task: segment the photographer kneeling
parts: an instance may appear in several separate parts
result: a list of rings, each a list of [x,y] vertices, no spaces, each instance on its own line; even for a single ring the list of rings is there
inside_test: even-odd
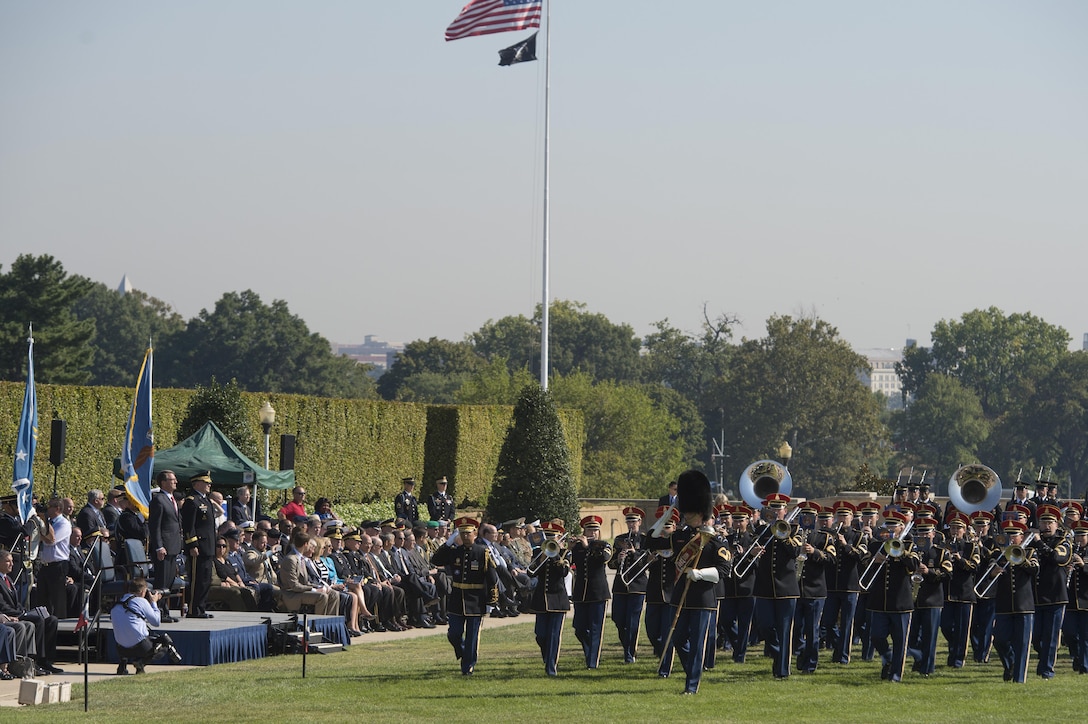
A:
[[[127,662],[133,661],[137,674],[145,674],[145,666],[161,654],[168,653],[174,663],[180,663],[181,657],[175,648],[169,635],[164,633],[150,633],[147,626],[158,627],[161,622],[157,604],[162,594],[157,591],[148,591],[146,579],[138,578],[129,582],[129,591],[112,608],[110,616],[120,661],[116,674],[128,675]]]

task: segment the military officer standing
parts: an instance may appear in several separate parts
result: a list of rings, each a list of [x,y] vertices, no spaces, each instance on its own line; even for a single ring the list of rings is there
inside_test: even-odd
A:
[[[572,599],[574,603],[574,616],[573,625],[576,637],[582,645],[587,669],[596,669],[599,664],[603,634],[603,627],[606,603],[610,597],[606,573],[607,562],[612,558],[612,547],[608,542],[600,539],[600,528],[603,521],[598,515],[584,517],[580,522],[583,532],[582,536],[574,539],[571,549],[572,566],[575,572],[572,590]]]
[[[828,592],[824,607],[823,624],[829,646],[832,650],[832,663],[849,664],[854,632],[854,621],[860,589],[859,578],[863,562],[867,560],[868,553],[862,531],[854,526],[855,505],[845,500],[838,500],[833,505],[836,521],[831,533],[836,553],[832,564],[828,571]]]
[[[213,618],[206,609],[208,595],[211,585],[217,531],[215,522],[216,516],[220,511],[219,507],[208,498],[212,483],[211,471],[203,471],[190,478],[191,492],[181,506],[181,523],[185,547],[190,563],[190,600],[188,618]]]
[[[941,615],[941,630],[948,643],[948,667],[961,669],[966,661],[970,627],[976,596],[974,588],[981,558],[979,545],[967,537],[966,530],[970,522],[969,517],[960,512],[954,512],[948,521],[949,536],[945,545],[952,568],[947,584],[946,599]]]
[[[667,662],[663,656],[665,639],[672,621],[669,604],[675,579],[675,574],[671,558],[656,554],[648,570],[645,608],[646,630],[647,636],[653,648],[655,658],[661,660],[666,676],[671,670],[672,663],[671,650],[667,655]],[[679,514],[673,507],[668,521],[662,524],[665,537],[671,535],[679,521]],[[658,506],[655,521],[670,511],[669,506]]]
[[[498,601],[498,578],[496,569],[487,547],[476,542],[479,521],[469,517],[460,517],[454,523],[458,531],[431,556],[431,565],[438,567],[448,566],[452,589],[447,602],[449,625],[447,637],[454,649],[456,658],[460,660],[462,675],[473,675],[477,660],[481,621],[488,605]]]
[[[415,480],[411,477],[407,477],[402,479],[403,490],[394,499],[395,517],[403,519],[410,525],[414,525],[419,519],[419,507],[417,498],[414,496]]]
[[[977,663],[987,663],[992,647],[997,591],[994,585],[983,595],[979,595],[976,599],[970,627],[970,638],[973,660]],[[980,562],[976,575],[976,585],[987,569],[993,556],[1001,550],[996,539],[991,533],[991,526],[994,522],[994,513],[984,510],[971,514],[972,530],[979,550]]]
[[[755,566],[749,569],[744,577],[740,577],[735,570],[725,580],[725,596],[721,602],[719,612],[719,625],[724,635],[725,640],[732,649],[732,658],[735,663],[744,663],[751,634],[754,611]],[[731,515],[732,531],[726,540],[734,559],[743,551],[752,545],[755,535],[748,529],[753,511],[750,507],[743,503],[734,507]]]
[[[934,673],[938,630],[945,597],[944,587],[952,571],[952,564],[945,549],[935,543],[937,521],[933,518],[923,517],[917,520],[915,526],[915,549],[919,558],[917,570],[913,577],[917,585],[914,610],[911,621],[910,636],[911,655],[916,659],[912,670],[927,678]]]
[[[616,537],[613,547],[613,555],[607,566],[617,571],[613,581],[613,597],[611,617],[617,628],[620,642],[624,652],[624,663],[635,663],[636,651],[648,579],[648,571],[644,570],[624,584],[625,577],[636,567],[641,568],[645,565],[645,556],[651,555],[647,549],[640,529],[644,513],[639,507],[630,506],[623,509],[628,532]]]
[[[785,679],[791,674],[792,650],[792,635],[800,589],[796,566],[802,545],[797,526],[786,523],[790,531],[783,537],[771,534],[756,563],[755,584],[755,620],[760,636],[773,659],[772,672],[776,679]],[[763,500],[763,506],[771,515],[770,525],[785,523],[786,509],[791,499],[783,493],[774,493]]]
[[[447,492],[448,481],[445,475],[436,480],[436,492],[429,496],[426,503],[428,510],[430,520],[434,521],[443,520],[453,520],[455,515],[455,505],[452,496]]]
[[[535,637],[543,658],[546,675],[557,676],[557,663],[560,649],[563,624],[567,613],[571,606],[566,587],[566,580],[570,570],[570,563],[563,551],[551,558],[541,553],[542,559],[537,566],[531,567],[529,575],[538,580],[532,592],[530,608],[536,614]],[[556,540],[566,532],[560,521],[547,521],[541,526],[546,539]]]
[[[830,508],[825,509],[816,502],[805,502],[802,509],[801,549],[796,564],[800,587],[796,625],[801,644],[798,648],[798,668],[802,674],[811,674],[817,670],[821,640],[820,626],[828,589],[828,576],[834,574],[835,549],[829,531],[832,512]],[[810,527],[813,517],[818,521],[817,527]]]

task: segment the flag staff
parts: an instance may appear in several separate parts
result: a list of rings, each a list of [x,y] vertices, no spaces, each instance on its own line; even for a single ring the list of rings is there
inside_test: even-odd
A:
[[[550,273],[550,241],[549,237],[550,227],[550,158],[549,154],[550,146],[550,2],[544,0],[545,10],[545,68],[544,111],[544,158],[543,181],[543,225],[542,300],[540,382],[542,389],[548,391],[549,344],[549,295]]]

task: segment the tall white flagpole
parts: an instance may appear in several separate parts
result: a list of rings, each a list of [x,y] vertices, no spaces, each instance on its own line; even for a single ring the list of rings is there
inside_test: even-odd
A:
[[[544,0],[545,8],[545,57],[544,152],[544,168],[543,187],[544,191],[543,210],[543,266],[541,337],[540,383],[543,390],[548,391],[549,344],[549,287],[550,279],[549,261],[550,256],[549,239],[550,217],[549,179],[550,161],[549,155],[550,133],[550,2]]]

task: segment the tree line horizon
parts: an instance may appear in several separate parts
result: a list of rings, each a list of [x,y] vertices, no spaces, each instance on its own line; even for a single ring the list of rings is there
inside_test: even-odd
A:
[[[830,323],[814,315],[771,315],[760,338],[733,338],[738,318],[704,308],[697,333],[687,332],[663,318],[644,337],[575,301],[559,300],[551,304],[549,394],[557,406],[582,410],[586,433],[580,498],[656,498],[683,469],[699,467],[729,491],[749,463],[772,456],[784,440],[794,448],[790,467],[797,495],[822,498],[870,479],[894,479],[900,469],[926,470],[939,490],[959,465],[981,462],[1005,477],[1047,468],[1066,491],[1082,496],[1088,471],[1088,353],[1069,350],[1070,333],[1027,312],[1006,313],[995,307],[971,310],[933,326],[931,347],[907,347],[897,370],[903,386],[903,409],[889,410],[886,396],[869,390],[858,377],[870,368]],[[521,390],[539,380],[540,305],[531,318],[519,314],[488,321],[460,341],[433,338],[408,342],[385,373],[374,381],[367,366],[334,354],[328,340],[316,333],[281,300],[266,303],[252,290],[227,293],[187,322],[166,303],[138,290],[123,295],[101,283],[66,273],[61,262],[48,255],[23,254],[0,277],[0,380],[25,381],[27,324],[34,322],[36,380],[43,383],[132,387],[149,338],[155,340],[155,387],[197,388],[212,379],[233,380],[244,391],[443,404],[516,404]]]

